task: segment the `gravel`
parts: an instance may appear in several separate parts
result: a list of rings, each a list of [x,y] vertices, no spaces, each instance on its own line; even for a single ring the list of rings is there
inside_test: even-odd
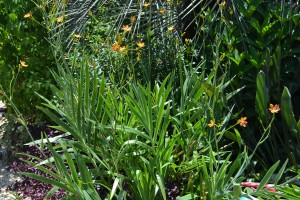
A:
[[[0,199],[3,200],[11,200],[16,199],[16,198],[13,192],[8,190],[7,188],[12,185],[17,181],[21,181],[21,176],[20,176],[14,172],[10,172],[7,168],[7,150],[2,140],[4,133],[4,127],[7,122],[5,118],[4,112],[6,111],[6,108],[4,104],[0,100]]]

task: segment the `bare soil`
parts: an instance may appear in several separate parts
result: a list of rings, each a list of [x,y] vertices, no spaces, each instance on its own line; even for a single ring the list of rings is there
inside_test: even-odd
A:
[[[4,132],[4,128],[7,122],[7,121],[4,114],[6,110],[6,108],[4,104],[0,101],[0,199],[3,200],[9,200],[16,199],[15,193],[11,191],[9,191],[8,187],[13,185],[16,181],[22,181],[21,176],[14,172],[8,170],[7,166],[8,162],[8,154],[4,139],[3,140]]]

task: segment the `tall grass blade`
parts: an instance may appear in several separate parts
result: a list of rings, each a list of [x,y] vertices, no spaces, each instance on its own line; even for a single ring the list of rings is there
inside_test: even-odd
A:
[[[280,162],[281,161],[277,161],[266,173],[266,174],[262,180],[261,181],[258,187],[257,186],[257,191],[259,191],[266,185],[276,169]]]
[[[266,83],[265,73],[262,71],[260,71],[257,76],[256,83],[257,87],[256,92],[256,104],[257,112],[260,118],[263,122],[267,122],[268,116],[268,111],[267,111],[269,100],[269,92]]]
[[[282,176],[285,171],[286,167],[288,163],[288,161],[287,159],[280,169],[277,174],[274,180],[274,184],[277,185]]]
[[[300,129],[297,124],[296,120],[295,120],[292,106],[291,97],[290,93],[287,87],[284,87],[281,99],[281,104],[282,116],[286,123],[289,129],[294,133],[300,133]]]

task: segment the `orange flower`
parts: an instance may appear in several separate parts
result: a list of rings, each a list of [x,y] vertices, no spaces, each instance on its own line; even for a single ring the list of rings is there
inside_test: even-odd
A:
[[[165,14],[165,10],[164,9],[160,9],[160,11],[158,11],[162,14]]]
[[[74,34],[74,37],[79,39],[79,38],[83,37],[79,34]]]
[[[120,44],[119,46],[118,42],[117,42],[113,44],[111,48],[113,51],[119,51],[120,49]]]
[[[28,64],[25,63],[25,61],[20,60],[20,65],[19,63],[18,71],[21,71],[23,67],[28,67]]]
[[[136,21],[136,17],[135,16],[131,16],[130,21],[132,23],[134,23]]]
[[[209,122],[208,126],[211,127],[215,126],[215,121],[214,120],[210,120],[210,124]]]
[[[128,48],[125,46],[121,46],[119,49],[120,52],[124,51]]]
[[[146,47],[145,46],[144,42],[137,42],[137,46],[140,48]]]
[[[59,23],[63,22],[64,18],[62,17],[58,17],[57,20],[58,24]]]
[[[28,18],[32,17],[32,13],[30,12],[29,12],[25,14],[24,17],[24,18]]]
[[[237,124],[238,122],[240,126],[246,127],[248,122],[246,121],[247,119],[247,117],[242,117],[238,120]]]
[[[224,7],[226,5],[226,1],[225,0],[219,4],[219,6]]]
[[[145,7],[147,7],[151,4],[150,3],[146,2],[142,5]]]
[[[167,30],[172,31],[174,28],[174,26],[171,26],[167,28],[169,29]]]
[[[126,32],[131,30],[131,26],[125,25],[123,25],[122,28],[123,31]]]
[[[270,104],[269,111],[270,109],[270,112],[274,114],[274,113],[278,113],[280,110],[280,108],[278,104],[272,105],[274,104]]]
[[[25,62],[25,61],[20,60],[20,63],[21,67],[28,67],[28,66]]]

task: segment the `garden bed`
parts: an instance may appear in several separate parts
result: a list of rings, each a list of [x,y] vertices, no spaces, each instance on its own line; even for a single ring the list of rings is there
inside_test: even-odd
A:
[[[23,147],[21,137],[25,134],[24,130],[21,125],[10,120],[6,119],[5,114],[6,108],[4,104],[0,102],[0,151],[0,199],[10,200],[19,197],[23,199],[31,199],[38,200],[43,199],[46,194],[50,191],[53,186],[41,182],[24,176],[18,175],[18,172],[30,172],[38,174],[41,174],[42,172],[27,164],[18,159],[19,158],[15,155],[19,152],[23,152],[27,154],[33,155],[41,158],[43,156],[40,152],[36,147],[32,146],[28,147],[28,146]],[[31,132],[34,136],[39,136],[41,132],[45,132],[49,137],[53,136],[54,131],[44,126],[38,127],[30,126]],[[65,195],[64,191],[60,190],[50,199],[59,199]]]

